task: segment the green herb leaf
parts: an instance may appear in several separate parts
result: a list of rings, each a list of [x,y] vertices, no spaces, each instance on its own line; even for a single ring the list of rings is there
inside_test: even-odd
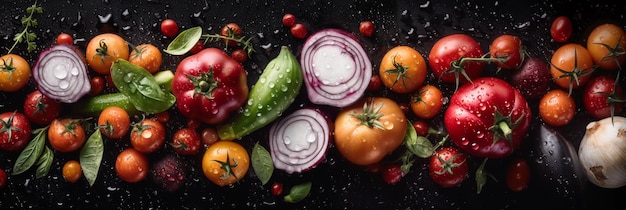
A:
[[[200,39],[202,35],[202,28],[199,26],[190,28],[183,31],[176,37],[172,41],[164,51],[165,52],[172,55],[182,55],[190,51],[194,46]]]
[[[42,154],[37,162],[37,167],[35,175],[36,179],[42,178],[43,177],[47,175],[50,170],[51,167],[54,159],[54,154],[52,151],[49,147],[45,146],[45,148]]]
[[[83,173],[89,184],[91,187],[95,183],[101,163],[104,151],[103,141],[100,129],[96,129],[94,133],[88,138],[85,144],[81,150],[79,160]]]
[[[30,142],[28,144],[22,151],[18,157],[14,165],[12,175],[17,175],[22,173],[26,171],[32,167],[37,161],[41,155],[45,146],[46,137],[47,135],[47,127],[38,129],[33,132],[37,134],[34,139]]]
[[[411,124],[410,122],[406,122],[410,125],[407,126],[405,137],[405,144],[408,150],[412,153],[419,157],[423,158],[427,158],[431,156],[433,153],[434,148],[433,147],[432,143],[430,142],[428,138],[422,136],[418,136],[415,129]]]
[[[257,142],[253,148],[251,154],[251,160],[254,171],[259,179],[264,186],[267,182],[268,183],[273,173],[274,168],[270,153],[262,146]]]
[[[312,186],[312,182],[307,182],[295,186],[291,189],[289,194],[284,197],[284,200],[289,203],[296,203],[303,200],[304,199],[308,196]]]

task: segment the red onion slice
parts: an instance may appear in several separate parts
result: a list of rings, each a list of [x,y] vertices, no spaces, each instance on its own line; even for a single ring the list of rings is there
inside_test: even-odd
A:
[[[338,29],[324,29],[311,35],[304,44],[300,58],[309,100],[313,103],[323,105],[328,105],[338,107],[344,107],[349,105],[360,99],[367,87],[372,75],[372,66],[367,54],[358,41],[352,34]]]
[[[326,115],[315,109],[305,108],[296,111],[289,115],[274,123],[270,129],[269,141],[272,160],[276,169],[280,169],[290,174],[303,172],[313,168],[323,161],[330,141],[331,129],[330,122]]]
[[[87,71],[87,67],[82,56],[75,49],[68,45],[56,45],[42,52],[41,52],[37,61],[33,69],[33,77],[37,84],[40,91],[47,96],[65,103],[74,103],[83,96],[90,92],[91,87]]]

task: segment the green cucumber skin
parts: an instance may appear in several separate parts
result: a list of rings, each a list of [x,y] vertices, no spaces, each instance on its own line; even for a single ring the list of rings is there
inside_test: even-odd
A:
[[[130,114],[137,113],[139,112],[131,102],[129,97],[122,93],[111,93],[109,94],[101,95],[81,100],[73,105],[73,112],[81,115],[96,116],[103,111],[106,107],[116,106],[121,108],[125,110]]]
[[[292,104],[299,93],[303,83],[303,75],[301,67],[296,58],[289,50],[287,46],[283,46],[278,56],[269,62],[256,83],[250,90],[248,100],[241,112],[236,113],[233,120],[219,127],[218,128],[218,134],[221,140],[231,140],[240,138],[253,132],[267,125],[276,119]]]

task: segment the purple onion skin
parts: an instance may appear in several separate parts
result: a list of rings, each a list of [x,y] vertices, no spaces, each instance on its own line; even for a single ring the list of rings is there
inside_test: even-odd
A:
[[[533,99],[537,99],[545,94],[549,90],[551,82],[551,76],[548,64],[542,60],[534,57],[530,57],[525,59],[525,60],[521,67],[510,77],[509,81],[513,87],[519,90],[524,97],[529,100]]]
[[[169,154],[164,157],[153,164],[151,171],[152,181],[157,185],[160,190],[167,192],[172,192],[176,191],[181,188],[184,184],[187,176],[186,167],[182,162],[179,157],[173,154]]]

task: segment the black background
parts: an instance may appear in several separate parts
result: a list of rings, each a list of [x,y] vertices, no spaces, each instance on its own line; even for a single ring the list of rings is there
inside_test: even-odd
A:
[[[398,45],[408,45],[414,47],[426,58],[434,42],[443,36],[454,33],[464,33],[475,37],[485,49],[496,36],[506,33],[519,36],[533,56],[547,60],[560,44],[551,40],[549,32],[551,21],[559,15],[567,15],[574,22],[574,33],[569,42],[584,44],[586,36],[595,25],[604,22],[614,22],[621,26],[626,25],[624,3],[595,1],[499,1],[489,2],[425,1],[385,1],[381,0],[339,1],[304,0],[300,1],[249,1],[243,0],[209,1],[140,0],[136,1],[108,0],[72,0],[54,1],[40,1],[45,13],[35,15],[40,25],[32,30],[38,35],[38,49],[33,53],[26,53],[24,43],[13,52],[24,56],[32,65],[40,51],[52,45],[57,34],[63,32],[73,34],[82,50],[90,38],[102,32],[98,26],[98,16],[112,15],[114,30],[132,44],[151,43],[164,49],[171,40],[160,35],[159,23],[167,17],[177,21],[182,30],[197,25],[203,26],[205,33],[218,33],[222,26],[229,22],[236,22],[242,27],[246,36],[254,38],[253,42],[257,51],[244,65],[250,76],[248,82],[253,83],[268,61],[276,56],[281,46],[286,44],[297,56],[304,40],[292,38],[280,21],[283,14],[292,12],[311,32],[328,27],[341,28],[357,34],[369,55],[375,70],[386,50]],[[393,185],[384,184],[379,175],[351,165],[344,161],[332,147],[328,150],[327,160],[307,173],[290,175],[276,170],[270,183],[276,181],[284,184],[286,191],[295,184],[312,181],[313,187],[309,197],[297,204],[288,204],[269,192],[269,186],[262,186],[251,170],[241,182],[231,187],[217,187],[204,178],[200,169],[200,155],[182,158],[188,166],[189,175],[183,189],[173,193],[159,192],[150,179],[134,184],[128,184],[117,178],[113,167],[116,155],[129,146],[128,139],[113,141],[105,139],[105,154],[96,184],[90,188],[84,179],[75,184],[66,183],[61,175],[61,167],[65,161],[78,158],[78,153],[56,154],[56,159],[48,176],[36,180],[32,171],[16,176],[9,176],[7,186],[0,190],[0,209],[15,208],[180,209],[268,208],[287,209],[493,209],[566,208],[561,204],[580,199],[584,204],[574,207],[582,209],[625,209],[624,187],[617,189],[601,189],[590,184],[585,188],[583,196],[572,196],[566,191],[553,197],[546,197],[535,189],[536,177],[532,177],[530,189],[519,193],[509,191],[504,182],[504,169],[513,156],[526,156],[520,151],[508,158],[490,161],[486,167],[500,182],[490,180],[481,194],[477,195],[472,174],[459,188],[445,189],[435,185],[427,174],[426,161],[419,160],[399,184]],[[12,36],[23,29],[18,21],[32,1],[19,1],[0,3],[0,52],[5,53],[13,43]],[[21,110],[25,94],[34,90],[32,80],[27,89],[14,93],[0,93],[0,112]],[[558,129],[577,146],[584,131],[584,127],[589,121],[580,105],[579,112],[572,124]],[[18,152],[0,151],[0,165],[9,175]],[[358,24],[364,20],[372,20],[377,28],[374,36],[369,38],[358,35]],[[249,149],[258,141],[266,144],[265,128],[239,141]],[[163,69],[174,69],[183,56],[164,55]],[[166,125],[173,131],[187,123],[172,109],[172,120]],[[439,84],[430,72],[428,82],[440,86],[449,97],[453,88],[450,84]],[[369,95],[385,95],[405,103],[407,98],[382,90]],[[168,145],[160,151],[150,155],[151,161],[173,151]],[[291,108],[310,105],[303,92]],[[437,117],[430,122],[437,127],[441,127],[441,117]],[[484,75],[493,75],[495,71],[489,66]],[[472,161],[472,172],[477,167],[480,159]],[[209,46],[222,47],[219,42]]]

